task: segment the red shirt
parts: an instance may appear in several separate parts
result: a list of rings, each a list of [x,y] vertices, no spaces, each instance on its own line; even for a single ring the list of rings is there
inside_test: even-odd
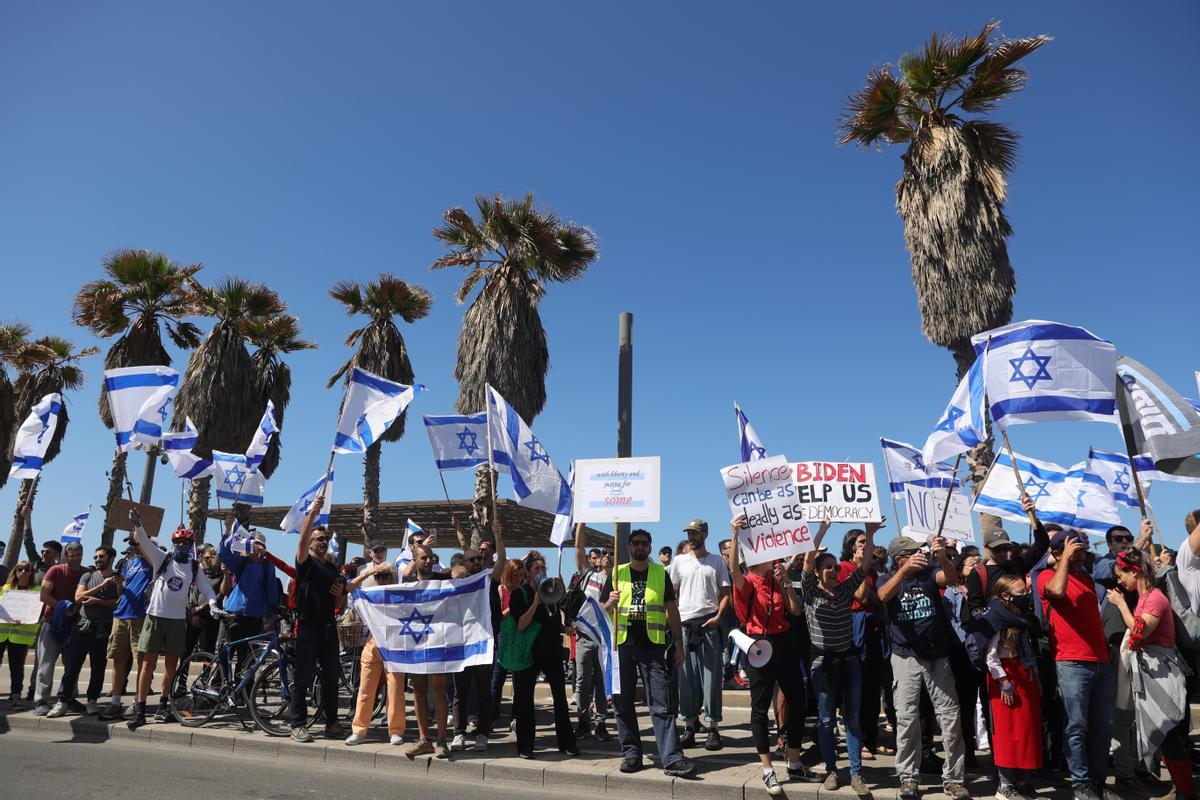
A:
[[[738,617],[745,625],[747,635],[758,636],[779,633],[789,630],[790,625],[785,613],[786,600],[781,586],[772,573],[762,577],[749,571],[744,576],[740,588],[734,588],[733,595],[734,606]]]
[[[1051,599],[1046,596],[1045,587],[1054,576],[1054,570],[1048,569],[1039,572],[1037,590],[1048,613],[1051,646],[1057,661],[1107,662],[1109,658],[1103,626],[1099,611],[1099,603],[1091,577],[1085,573],[1069,572],[1065,596],[1057,599]]]
[[[42,584],[52,582],[53,586],[51,594],[56,603],[64,599],[74,601],[77,587],[87,570],[81,568],[72,572],[66,563],[60,563],[49,568],[43,577]],[[54,605],[45,605],[43,615],[44,621],[49,621],[53,617]]]
[[[1135,616],[1151,615],[1159,619],[1159,623],[1152,633],[1143,639],[1141,646],[1154,645],[1170,648],[1174,646],[1176,638],[1174,620],[1169,601],[1165,595],[1159,589],[1154,589],[1150,593],[1140,596],[1134,612]]]
[[[839,565],[839,571],[837,579],[839,584],[844,581],[857,570],[858,565],[850,561],[842,561]],[[865,581],[871,588],[872,590],[876,589],[876,574],[874,568],[867,573]],[[870,611],[867,607],[857,599],[853,599],[851,605],[851,611]]]

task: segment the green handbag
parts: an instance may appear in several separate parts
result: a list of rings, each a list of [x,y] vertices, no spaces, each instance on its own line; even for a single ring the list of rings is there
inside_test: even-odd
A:
[[[498,660],[501,666],[510,672],[517,672],[533,666],[532,648],[542,624],[535,620],[524,630],[520,629],[517,619],[511,614],[503,619],[501,626]],[[518,591],[529,591],[524,587],[520,587]]]

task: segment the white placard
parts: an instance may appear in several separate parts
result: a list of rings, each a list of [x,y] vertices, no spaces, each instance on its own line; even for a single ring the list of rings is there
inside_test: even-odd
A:
[[[804,507],[805,519],[813,522],[827,520],[837,523],[863,524],[869,522],[883,522],[873,464],[862,462],[841,462],[805,461],[792,464],[797,502]]]
[[[646,457],[575,460],[573,517],[576,522],[657,522],[660,518],[660,457]]]
[[[721,470],[731,509],[735,516],[745,512],[748,523],[739,529],[738,540],[747,566],[787,557],[814,549],[808,526],[804,520],[802,507],[797,503],[792,480],[792,469],[785,456],[780,455],[747,463],[731,465]]]
[[[932,535],[936,533],[946,503],[948,490],[944,488],[927,488],[905,484],[906,515],[909,527],[915,532]],[[960,542],[974,542],[976,537],[970,507],[970,503],[960,490],[954,489],[949,492],[950,504],[945,519],[941,535],[945,538]]]
[[[43,604],[40,600],[40,592],[27,590],[9,589],[0,599],[0,621],[30,624],[38,622],[43,609]]]

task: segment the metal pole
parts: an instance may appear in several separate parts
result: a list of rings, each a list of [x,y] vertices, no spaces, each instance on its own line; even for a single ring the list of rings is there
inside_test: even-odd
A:
[[[627,458],[632,456],[632,402],[633,380],[633,351],[632,334],[633,316],[631,312],[621,312],[619,316],[618,363],[617,458]],[[630,530],[630,523],[617,523],[615,527],[615,564],[628,563],[627,541]]]
[[[159,452],[158,447],[148,447],[146,450],[146,461],[140,493],[139,503],[149,505],[151,502],[155,473]]]

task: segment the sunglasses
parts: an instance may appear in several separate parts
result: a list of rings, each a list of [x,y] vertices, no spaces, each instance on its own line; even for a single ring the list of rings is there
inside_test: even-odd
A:
[[[24,572],[31,572],[33,571],[31,567],[20,567],[15,570],[15,571],[19,573]]]
[[[329,541],[329,537],[323,536],[316,537],[312,537],[312,541],[318,543],[326,543]]]
[[[1132,536],[1113,536],[1110,540],[1114,543],[1132,543],[1134,540]]]

